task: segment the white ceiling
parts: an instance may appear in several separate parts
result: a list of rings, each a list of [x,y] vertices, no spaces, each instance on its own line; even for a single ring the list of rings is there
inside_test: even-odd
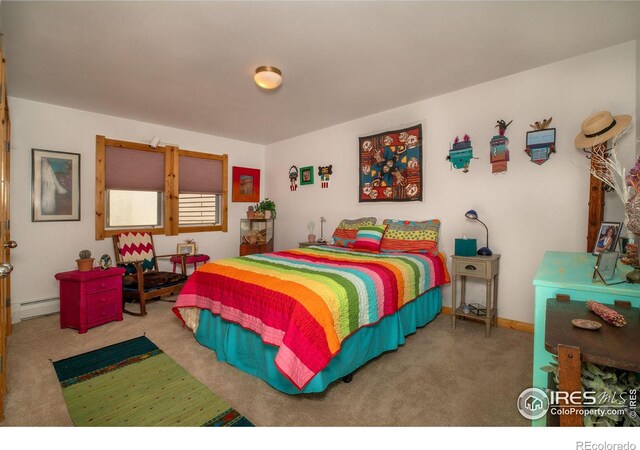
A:
[[[640,37],[640,2],[309,2],[17,2],[4,0],[0,3],[10,95],[40,101],[263,144],[270,143],[580,54]],[[252,82],[253,71],[260,65],[275,65],[283,71],[284,83],[277,91],[264,92]]]

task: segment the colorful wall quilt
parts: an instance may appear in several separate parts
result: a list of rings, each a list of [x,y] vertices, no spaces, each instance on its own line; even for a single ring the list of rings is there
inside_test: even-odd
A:
[[[198,326],[199,310],[206,309],[226,320],[237,324],[258,334],[264,343],[278,347],[275,363],[279,370],[299,389],[303,389],[316,374],[323,370],[340,350],[344,340],[361,327],[376,323],[383,317],[393,314],[427,290],[450,281],[443,254],[374,254],[357,252],[335,247],[309,247],[309,248],[223,259],[199,267],[185,285],[173,308],[174,313],[195,332]]]
[[[422,158],[422,125],[415,126],[399,130],[395,130],[359,138],[359,202],[402,201],[421,201],[423,189],[422,172],[423,165]]]

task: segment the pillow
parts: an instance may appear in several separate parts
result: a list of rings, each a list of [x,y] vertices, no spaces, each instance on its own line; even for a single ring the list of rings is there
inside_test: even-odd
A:
[[[333,237],[334,245],[344,247],[352,247],[355,241],[357,233],[359,227],[375,225],[377,220],[375,217],[364,217],[356,219],[346,219],[342,220],[334,232]]]
[[[359,228],[357,232],[356,239],[353,245],[354,249],[359,251],[375,253],[379,253],[381,244],[387,225],[374,225],[370,226],[364,226]]]
[[[439,235],[440,220],[436,219],[424,221],[407,221],[386,219],[382,222],[388,226],[381,243],[380,252],[429,252],[438,253],[438,246],[437,246]]]

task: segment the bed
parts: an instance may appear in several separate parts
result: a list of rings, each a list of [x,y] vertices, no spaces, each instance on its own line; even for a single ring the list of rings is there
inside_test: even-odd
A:
[[[198,342],[216,352],[217,358],[265,381],[278,390],[290,394],[321,392],[332,382],[353,373],[360,366],[384,352],[398,348],[407,336],[434,319],[442,308],[441,286],[449,281],[444,255],[440,253],[365,253],[335,246],[314,246],[306,248],[217,260],[201,266],[190,276],[173,308],[174,313],[192,330]]]

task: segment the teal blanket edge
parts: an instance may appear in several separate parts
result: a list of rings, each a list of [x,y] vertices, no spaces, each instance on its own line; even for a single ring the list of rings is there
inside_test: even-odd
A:
[[[298,390],[277,368],[274,362],[278,347],[264,344],[259,335],[234,323],[227,322],[207,310],[201,310],[199,326],[194,336],[200,344],[215,351],[218,360],[229,364],[266,382],[279,391],[289,394],[301,394],[322,392],[333,382],[351,373],[370,360],[388,351],[395,350],[404,344],[406,337],[433,320],[442,309],[442,299],[441,286],[431,289],[403,307],[400,311],[384,318],[374,325],[361,328],[345,340],[340,351],[323,370],[314,377],[302,390]]]

